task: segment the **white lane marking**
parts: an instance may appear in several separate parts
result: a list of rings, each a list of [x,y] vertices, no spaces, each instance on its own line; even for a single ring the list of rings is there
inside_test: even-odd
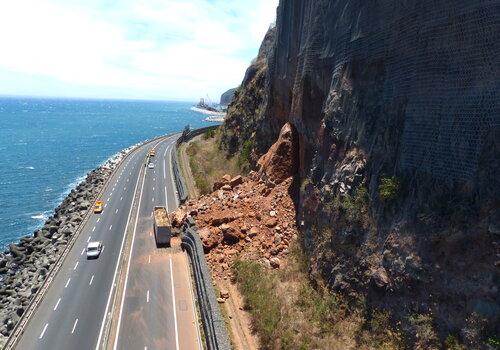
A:
[[[78,318],[77,318],[74,323],[71,333],[72,334],[73,334],[76,328],[76,326],[78,322]]]
[[[163,177],[165,181],[166,178],[166,168],[164,163],[163,166],[164,164],[163,169]],[[166,154],[168,147],[166,147],[165,151],[165,155]]]
[[[149,254],[148,258],[148,262],[149,264],[151,260],[151,256]]]
[[[94,232],[96,227],[94,226],[92,230],[92,232]]]
[[[109,230],[111,230],[113,225],[110,225]]]
[[[152,197],[152,202],[154,202],[154,197]]]
[[[81,253],[81,255],[83,255],[85,251],[85,249],[84,247]]]
[[[124,191],[126,191],[126,187],[124,187]]]
[[[108,197],[107,199],[108,203],[110,201],[110,197]]]
[[[94,275],[92,275],[90,280],[89,285],[91,285],[93,281],[94,277]]]
[[[152,188],[153,192],[154,190],[154,185]]]
[[[148,304],[149,302],[149,290],[147,290],[147,295],[146,300]]]
[[[174,281],[172,264],[172,260],[170,256],[169,260],[170,268],[171,283],[172,299],[173,306],[174,324],[175,334],[176,346],[176,350],[180,349],[179,348],[179,341],[178,330],[176,312],[175,296]]]
[[[120,201],[124,200],[123,199],[123,197],[120,197]]]
[[[65,288],[67,288],[70,282],[71,278],[68,278],[68,279],[65,285]]]
[[[115,212],[115,214],[118,213],[118,209],[116,209]]]
[[[100,220],[100,216],[96,221],[97,224]]]
[[[89,242],[91,238],[91,236],[89,236],[87,240],[87,242]]]
[[[153,181],[155,181],[155,178],[153,178]]]
[[[79,261],[77,261],[75,265],[73,270],[77,270],[76,269],[79,263]]]
[[[101,254],[104,252],[105,246],[103,245],[101,252]]]
[[[152,236],[152,232],[150,230],[150,238]]]
[[[115,269],[113,280],[110,289],[107,303],[103,318],[99,335],[95,350],[99,350],[105,324],[106,315],[107,315],[109,307],[111,301],[112,291],[115,284],[118,269],[121,259],[121,255],[123,251],[123,246],[125,241],[126,235],[132,212],[134,199],[132,199],[132,203],[131,203],[128,217],[122,240],[120,251],[116,264]],[[117,342],[119,334],[122,313],[125,293],[123,294],[121,303],[117,330],[113,349],[117,350]],[[139,210],[137,214],[135,227],[133,235],[132,242],[126,276],[124,293],[126,292],[127,281],[133,245],[135,237],[135,230],[137,227],[137,221]],[[133,197],[132,198],[135,198],[135,194],[137,191],[138,185],[141,177],[138,175],[137,179]],[[144,180],[141,189],[141,193],[139,199],[139,207],[140,205],[140,200],[142,196],[142,192],[144,184]],[[144,173],[142,178],[145,178]]]
[[[39,339],[42,339],[46,330],[48,326],[48,323],[46,323],[39,337]]]
[[[127,182],[129,182],[129,179],[127,179]]]
[[[59,298],[53,310],[56,311],[61,300],[61,298]]]
[[[107,203],[105,203],[104,207],[107,207]]]

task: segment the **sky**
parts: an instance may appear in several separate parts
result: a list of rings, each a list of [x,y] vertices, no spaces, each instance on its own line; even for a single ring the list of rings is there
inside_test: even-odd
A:
[[[217,102],[224,91],[239,85],[250,62],[256,56],[261,42],[268,28],[275,21],[277,0],[45,0],[0,0],[0,95],[48,96],[63,97],[178,100],[185,101],[195,101],[208,95],[211,101]]]

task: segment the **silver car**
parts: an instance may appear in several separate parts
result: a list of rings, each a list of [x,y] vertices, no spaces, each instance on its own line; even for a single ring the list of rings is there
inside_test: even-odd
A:
[[[92,241],[88,243],[86,250],[87,255],[87,259],[89,259],[98,258],[101,252],[103,247],[102,242],[98,241]]]
[[[154,169],[155,166],[154,163],[149,163],[148,166],[149,169]]]

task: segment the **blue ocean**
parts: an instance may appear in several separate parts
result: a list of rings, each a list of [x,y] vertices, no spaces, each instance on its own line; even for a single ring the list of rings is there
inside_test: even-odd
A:
[[[126,100],[92,100],[0,97],[0,249],[24,236],[30,234],[43,223],[70,190],[91,170],[119,151],[129,146],[153,137],[182,130],[187,125],[198,127],[211,125],[203,120],[206,116],[190,110],[193,103],[177,102]]]

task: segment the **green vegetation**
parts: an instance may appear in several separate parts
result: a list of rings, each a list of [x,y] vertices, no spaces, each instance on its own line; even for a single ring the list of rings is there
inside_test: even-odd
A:
[[[224,174],[228,174],[234,176],[241,173],[236,157],[227,157],[219,148],[219,142],[220,136],[218,131],[211,130],[206,132],[202,135],[195,138],[188,144],[186,151],[189,158],[189,164],[196,186],[201,194],[206,194],[211,192],[215,182],[220,180]]]
[[[493,337],[489,337],[486,341],[486,344],[491,346],[495,348],[496,349],[500,349],[500,338],[499,338],[495,336],[491,336]]]
[[[461,345],[456,336],[455,336],[451,334],[449,335],[448,335],[444,342],[444,348],[447,350],[465,350],[466,348],[462,345]]]
[[[349,223],[364,224],[368,222],[369,198],[368,191],[365,186],[360,186],[353,195],[346,194],[342,195],[338,194],[331,202],[325,204],[325,209],[330,213],[339,212],[342,217]]]
[[[203,139],[206,140],[216,137],[218,129],[212,129],[205,131],[203,134]]]
[[[379,194],[380,198],[384,201],[391,201],[397,198],[400,192],[401,184],[400,179],[395,176],[390,177],[381,177],[379,187]]]
[[[313,288],[308,275],[309,263],[298,244],[291,244],[290,255],[284,268],[270,271],[264,268],[260,263],[241,260],[237,260],[233,266],[234,278],[245,300],[246,306],[251,314],[256,332],[260,337],[264,348],[269,349],[400,349],[404,346],[401,335],[391,327],[389,314],[385,312],[372,311],[367,318],[364,303],[349,305],[341,295],[329,292],[322,280],[317,280]]]
[[[250,158],[252,150],[254,146],[253,140],[249,139],[244,142],[241,149],[238,160],[238,166],[242,169],[246,169],[248,170],[250,166]]]

